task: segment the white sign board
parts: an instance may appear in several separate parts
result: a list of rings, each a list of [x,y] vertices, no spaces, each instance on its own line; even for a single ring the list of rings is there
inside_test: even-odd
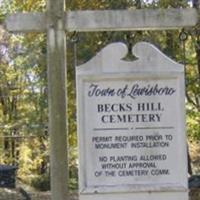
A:
[[[77,88],[78,120],[80,176],[80,199],[101,199],[101,193],[104,199],[106,194],[108,198],[141,200],[149,195],[155,200],[159,199],[168,200],[187,200],[187,164],[185,132],[184,91],[184,70],[183,66],[171,60],[150,44],[142,42],[135,45],[133,49],[133,54],[139,58],[135,61],[131,62],[121,60],[127,54],[127,49],[125,45],[121,43],[115,43],[107,46],[89,62],[77,68]]]

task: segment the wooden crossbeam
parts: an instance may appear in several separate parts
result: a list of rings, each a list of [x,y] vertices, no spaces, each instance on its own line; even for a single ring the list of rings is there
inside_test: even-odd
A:
[[[45,32],[47,28],[47,21],[46,14],[44,13],[16,13],[7,17],[5,21],[5,27],[8,31],[13,32]]]
[[[110,30],[115,31],[119,31],[126,30],[124,31],[133,30],[157,30],[178,29],[181,27],[194,26],[197,22],[198,17],[197,13],[195,9],[141,9],[139,10],[129,10],[131,11],[124,10],[90,11],[83,11],[71,12],[67,13],[68,15],[66,22],[66,28],[70,31],[108,31]]]
[[[198,19],[198,14],[196,9],[189,8],[187,9],[153,9],[129,10],[115,10],[93,11],[70,11],[65,13],[65,28],[68,32],[77,31],[81,32],[84,31],[112,31],[135,30],[160,30],[179,29],[185,27],[196,26]],[[5,23],[6,29],[12,32],[44,32],[47,28],[47,22],[45,13],[18,13],[7,17]]]

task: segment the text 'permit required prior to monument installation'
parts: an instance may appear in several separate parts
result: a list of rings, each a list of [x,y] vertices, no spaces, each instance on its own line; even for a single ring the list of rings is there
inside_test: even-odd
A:
[[[186,153],[185,130],[184,91],[184,71],[183,66],[171,60],[151,44],[144,42],[139,42],[133,48],[133,54],[138,58],[133,61],[127,61],[123,60],[127,53],[127,47],[121,43],[110,44],[87,63],[81,66],[77,67],[77,94],[78,116],[79,154],[80,193],[107,193],[149,191],[175,191],[187,189],[187,164]]]

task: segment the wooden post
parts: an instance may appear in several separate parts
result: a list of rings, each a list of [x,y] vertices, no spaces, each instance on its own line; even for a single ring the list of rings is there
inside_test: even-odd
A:
[[[67,159],[67,152],[66,121],[66,86],[65,82],[66,76],[66,40],[64,26],[64,0],[49,0],[47,6],[47,21],[48,25],[47,34],[48,58],[47,57],[48,67],[48,74],[49,112],[49,120],[50,142],[50,151],[51,155],[50,159],[51,181],[52,200],[67,200],[67,182],[68,178]]]

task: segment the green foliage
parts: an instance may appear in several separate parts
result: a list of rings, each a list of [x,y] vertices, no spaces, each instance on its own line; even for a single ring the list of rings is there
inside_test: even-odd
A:
[[[196,141],[200,140],[200,127],[199,129],[200,123],[200,116],[199,112],[190,111],[188,107],[190,106],[188,104],[187,109],[188,109],[187,114],[187,128],[188,136],[192,139]]]
[[[38,176],[33,179],[32,178],[31,185],[31,186],[41,191],[49,191],[50,189],[50,177],[49,173],[47,174],[43,174],[45,175]]]
[[[48,122],[47,81],[46,48],[46,35],[33,33],[25,34],[9,34],[0,26],[0,134],[0,163],[19,165],[18,176],[24,181],[42,190],[49,189],[49,158],[48,131],[46,130]],[[75,68],[76,56],[78,65],[84,63],[90,59],[102,48],[109,43],[120,41],[126,43],[130,50],[135,43],[142,40],[150,42],[156,45],[166,54],[179,62],[184,62],[183,51],[183,44],[179,39],[180,31],[142,31],[78,33],[77,51],[77,55],[74,54],[75,50],[75,44],[70,40],[75,34],[67,33],[68,43],[67,61],[68,69],[67,77],[68,113],[69,157],[70,179],[70,188],[76,189],[78,176],[77,167],[77,142],[76,117]],[[186,93],[187,101],[187,124],[188,136],[195,140],[200,140],[200,60],[199,62],[200,52],[199,26],[191,30],[187,30],[189,36],[186,42],[186,61],[187,89]],[[156,0],[152,1],[128,0],[73,0],[66,3],[67,10],[81,10],[124,9],[157,8],[180,8],[188,6],[187,1],[183,0]],[[46,0],[3,0],[0,9],[0,23],[4,20],[6,15],[16,12],[32,12],[45,11],[46,4]],[[13,135],[18,137],[15,139],[11,139]]]
[[[1,163],[16,165],[18,166],[18,177],[26,183],[31,184],[36,178],[45,176],[49,170],[49,162],[47,132],[46,128],[47,124],[47,87],[46,52],[45,35],[32,33],[24,35],[22,34],[8,34],[1,26],[0,33],[0,37],[1,41],[0,46],[0,73],[1,77],[0,84],[0,137],[2,138],[0,150],[1,152],[0,159]],[[15,1],[3,0],[0,10],[1,16],[20,11],[40,11],[44,10],[44,1]]]

